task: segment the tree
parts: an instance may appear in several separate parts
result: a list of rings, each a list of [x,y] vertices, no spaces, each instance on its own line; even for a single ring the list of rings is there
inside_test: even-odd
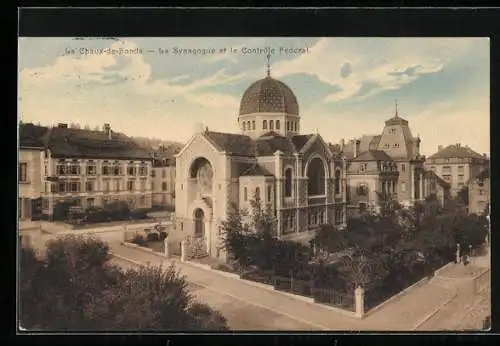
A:
[[[227,330],[226,321],[224,317],[207,306],[193,301],[191,296],[187,289],[187,282],[175,269],[173,265],[164,270],[160,267],[142,267],[137,270],[129,270],[122,274],[122,278],[117,285],[111,287],[104,291],[87,305],[85,312],[87,318],[96,323],[95,327],[106,330],[147,330],[158,331],[165,330],[169,331],[176,330]]]
[[[187,288],[187,283],[172,266],[163,271],[161,267],[142,267],[138,270],[123,271],[108,262],[110,258],[108,245],[100,240],[71,236],[49,242],[44,260],[36,259],[32,250],[22,250],[21,255],[20,296],[21,325],[28,329],[44,329],[69,331],[86,330],[194,330],[199,329],[226,330],[227,326],[224,317],[206,306],[195,303]],[[202,313],[204,317],[202,322],[196,313]]]
[[[393,194],[389,193],[387,193],[377,192],[379,204],[380,206],[380,214],[384,216],[389,216],[394,215],[394,213],[398,211],[397,210],[401,209],[401,206]]]
[[[348,252],[342,257],[339,269],[346,285],[346,292],[353,292],[355,288],[359,286],[366,288],[379,286],[384,280],[388,273],[381,260],[374,255],[365,250],[359,248],[355,248],[350,253]]]
[[[233,205],[228,215],[227,220],[222,223],[224,238],[224,242],[226,249],[230,252],[232,257],[239,265],[243,269],[255,266],[262,270],[269,270],[273,267],[276,230],[276,220],[270,208],[264,209],[259,198],[256,194],[250,202],[251,206],[251,210],[249,214],[250,219],[250,223],[243,222],[243,217],[248,215],[245,210],[239,210]]]
[[[467,185],[465,185],[458,193],[455,199],[457,203],[464,206],[468,206],[469,204],[469,189]]]
[[[223,244],[233,260],[243,269],[248,268],[252,263],[249,254],[248,244],[247,242],[249,238],[250,232],[248,225],[243,222],[242,213],[233,205],[232,205],[226,220],[222,222],[222,226]]]

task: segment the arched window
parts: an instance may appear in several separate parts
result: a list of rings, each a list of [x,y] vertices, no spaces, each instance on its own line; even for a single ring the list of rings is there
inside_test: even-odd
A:
[[[274,129],[274,125],[273,120],[270,120],[269,123],[269,129],[272,130]]]
[[[248,196],[247,195],[247,189],[248,188],[244,187],[244,192],[243,190],[244,197],[244,201],[247,201]]]
[[[260,188],[258,187],[256,187],[255,192],[255,198],[256,200],[260,200]]]
[[[251,130],[251,122],[249,121],[248,120],[247,125],[248,130]]]
[[[325,168],[323,162],[320,158],[314,158],[309,164],[307,169],[308,185],[308,195],[325,195]]]
[[[293,169],[289,168],[285,171],[285,197],[289,197],[292,196],[292,170]]]
[[[243,131],[247,130],[246,129],[246,122],[243,122]]]
[[[263,129],[267,129],[267,120],[263,120],[263,124],[262,127]]]
[[[286,123],[287,131],[290,131],[290,123],[288,120]]]
[[[335,175],[335,194],[341,193],[340,192],[340,184],[341,174],[340,170],[336,170]]]
[[[167,184],[168,183],[164,182],[162,184],[162,190],[165,191],[167,190]]]
[[[254,119],[252,122],[252,130],[255,130],[256,128],[256,123]]]
[[[294,131],[297,132],[297,122],[295,122],[294,125]]]
[[[280,120],[276,120],[276,129],[279,130],[280,128]]]
[[[405,164],[402,164],[401,167],[401,171],[404,172],[405,172],[405,167],[406,169]]]

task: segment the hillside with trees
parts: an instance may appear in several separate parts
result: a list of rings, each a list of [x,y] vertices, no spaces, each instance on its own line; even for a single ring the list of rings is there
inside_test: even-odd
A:
[[[184,145],[183,143],[172,141],[164,140],[156,138],[138,137],[130,137],[140,146],[146,148],[156,149],[162,146],[165,146],[165,151],[171,154],[177,154],[181,150]]]

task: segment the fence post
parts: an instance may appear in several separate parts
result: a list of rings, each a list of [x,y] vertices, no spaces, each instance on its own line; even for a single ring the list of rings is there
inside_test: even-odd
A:
[[[355,290],[355,309],[356,317],[360,318],[364,318],[364,292],[365,294],[364,289],[360,286],[358,286]]]
[[[460,263],[461,262],[460,249],[460,245],[458,242],[456,245],[457,250],[456,251],[456,263]]]
[[[185,240],[182,240],[181,243],[181,262],[185,262],[187,258],[186,259],[187,255],[186,251],[187,251],[186,247],[187,245]]]
[[[168,240],[167,236],[164,240],[164,256],[168,258],[169,254],[168,243],[167,238]]]

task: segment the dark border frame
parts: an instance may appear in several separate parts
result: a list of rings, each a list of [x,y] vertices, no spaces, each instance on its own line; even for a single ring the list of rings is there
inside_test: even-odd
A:
[[[286,9],[254,9],[221,8],[217,9],[159,8],[95,8],[20,8],[18,12],[18,35],[35,37],[50,36],[156,36],[324,36],[376,36],[391,37],[438,36],[472,37],[477,36],[490,37],[491,89],[491,115],[500,115],[500,108],[497,97],[499,87],[500,63],[500,9],[459,9],[443,8],[325,9],[302,8]],[[396,335],[365,333],[331,334],[293,333],[236,333],[232,336],[208,334],[190,335],[130,335],[126,339],[121,334],[96,336],[88,335],[77,335],[78,342],[89,343],[99,341],[104,343],[117,342],[124,343],[129,340],[135,343],[151,342],[165,345],[232,344],[236,342],[297,344],[319,343],[332,345],[357,344],[366,338],[371,343],[383,343],[386,336],[401,342],[430,343],[447,341],[451,343],[480,342],[484,334],[460,334],[436,333],[432,336],[416,332],[411,337]],[[15,261],[15,247],[9,245],[17,242],[15,232],[4,230],[3,235],[7,237],[8,258]],[[5,220],[16,225],[14,200],[4,205],[3,211],[7,212]],[[9,166],[16,183],[8,187],[16,190],[16,205],[17,201],[17,164]],[[25,335],[18,335],[15,341],[28,343],[41,342]],[[17,296],[17,292],[12,292],[12,296],[4,295],[5,302],[10,302],[15,316],[15,300],[8,298]],[[8,125],[17,128],[17,118],[10,114],[6,118]],[[498,253],[492,252],[492,271],[496,272]],[[492,231],[492,249],[498,248],[499,238]],[[492,295],[492,316],[498,315],[495,297]],[[492,180],[493,196],[499,190],[497,182]],[[491,149],[492,169],[495,169],[496,155]],[[491,129],[496,128],[496,116],[491,116]],[[67,343],[72,336],[61,336],[63,343]],[[493,317],[493,331],[500,320]],[[492,219],[492,229],[497,222],[493,212]],[[499,287],[493,275],[493,288]],[[491,136],[494,145],[499,136]],[[17,331],[16,316],[13,324]],[[13,73],[13,68],[6,72]]]

